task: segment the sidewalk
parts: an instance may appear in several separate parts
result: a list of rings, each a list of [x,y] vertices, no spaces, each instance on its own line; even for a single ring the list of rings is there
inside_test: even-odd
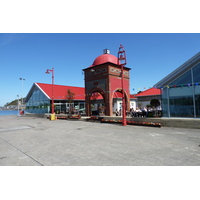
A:
[[[45,118],[10,116],[0,116],[0,166],[200,166],[200,133],[198,129],[186,129],[165,127],[161,128],[137,126],[130,125],[124,127],[118,124],[105,124],[74,120],[61,120],[51,121]]]

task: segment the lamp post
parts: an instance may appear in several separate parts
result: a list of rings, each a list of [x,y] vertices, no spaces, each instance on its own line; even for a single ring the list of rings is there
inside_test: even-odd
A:
[[[22,90],[21,103],[22,101],[21,106],[22,111],[23,109],[23,81],[26,79],[22,78],[18,78],[22,81]]]
[[[126,116],[126,109],[125,100],[124,85],[124,67],[126,64],[126,56],[125,51],[122,45],[120,43],[119,52],[118,50],[118,64],[121,65],[121,78],[122,94],[122,125],[125,126],[127,125]],[[123,61],[125,62],[121,63],[119,61]]]
[[[19,112],[19,95],[17,95],[18,101],[18,117],[20,115]]]
[[[50,74],[51,71],[52,73],[52,114],[54,114],[54,68],[51,69],[53,70],[47,69],[48,70],[44,73]]]

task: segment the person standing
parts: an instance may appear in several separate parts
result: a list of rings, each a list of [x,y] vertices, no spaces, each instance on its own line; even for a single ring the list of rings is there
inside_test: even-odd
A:
[[[117,109],[116,110],[115,112],[116,116],[119,116],[119,113]]]

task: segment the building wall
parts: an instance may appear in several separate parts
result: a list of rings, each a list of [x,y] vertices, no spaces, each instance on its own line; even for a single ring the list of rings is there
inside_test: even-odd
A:
[[[118,112],[121,108],[122,110],[122,100],[115,100],[113,106],[113,112],[117,111],[116,110],[117,108]],[[130,100],[130,108],[133,108],[135,111],[136,107],[136,100]]]
[[[162,103],[162,107],[163,117],[177,117],[196,118],[200,118],[200,63],[197,64],[197,65],[192,68],[180,77],[179,77],[168,85],[168,86],[163,88]]]
[[[154,96],[150,96],[142,97],[138,97],[137,103],[137,107],[143,108],[147,106],[148,105],[150,105],[151,100],[154,99],[158,99],[160,103],[161,106],[161,95],[156,95]]]
[[[86,112],[88,116],[89,116],[91,112],[90,105],[90,99],[89,94],[96,92],[100,92],[102,95],[104,99],[104,103],[106,108],[106,112],[105,114],[109,116],[113,114],[113,96],[115,92],[115,91],[120,90],[122,89],[121,78],[121,69],[118,65],[110,63],[105,63],[98,66],[90,67],[85,69],[85,91],[86,95],[85,99],[86,107]],[[129,68],[124,68],[124,86],[127,105],[128,110],[130,109],[129,105],[130,103],[129,98],[130,100],[129,85]]]
[[[31,96],[26,104],[26,112],[31,113],[40,113],[40,114],[44,113],[48,113],[50,108],[50,100],[43,94],[39,88],[35,87]]]

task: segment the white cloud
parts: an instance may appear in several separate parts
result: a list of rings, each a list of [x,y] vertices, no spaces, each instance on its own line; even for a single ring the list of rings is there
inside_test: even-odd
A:
[[[24,38],[24,34],[10,33],[0,33],[0,46],[2,46],[10,44],[16,41],[20,40]]]

